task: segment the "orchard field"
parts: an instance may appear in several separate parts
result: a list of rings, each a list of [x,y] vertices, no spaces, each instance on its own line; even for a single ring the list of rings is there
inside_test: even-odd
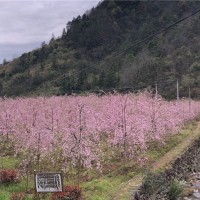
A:
[[[152,146],[152,144],[161,147],[165,147],[167,139],[171,137],[175,138],[186,123],[200,116],[200,102],[184,99],[177,101],[166,101],[160,96],[147,92],[144,92],[136,94],[131,93],[127,94],[110,94],[99,96],[92,94],[85,96],[76,96],[23,98],[9,99],[4,98],[0,100],[0,115],[1,165],[2,171],[9,167],[4,163],[6,159],[14,159],[16,170],[25,175],[21,178],[24,182],[25,188],[14,190],[14,192],[33,189],[32,176],[34,170],[41,171],[63,171],[68,184],[72,183],[77,185],[84,184],[85,190],[90,190],[94,186],[88,182],[93,180],[98,181],[97,177],[100,178],[121,167],[130,161],[134,161],[136,168],[143,166],[148,160],[147,153]],[[104,199],[99,197],[90,199]]]

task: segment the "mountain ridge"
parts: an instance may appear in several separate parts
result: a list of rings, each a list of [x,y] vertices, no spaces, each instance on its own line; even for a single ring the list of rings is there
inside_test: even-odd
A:
[[[40,48],[24,54],[20,57],[2,66],[0,70],[0,96],[7,96],[53,95],[68,94],[75,92],[83,93],[87,91],[102,90],[108,91],[113,89],[122,88],[130,88],[133,90],[143,89],[147,87],[154,90],[156,81],[158,85],[158,92],[166,98],[176,98],[176,80],[179,80],[180,86],[180,97],[188,97],[188,87],[191,86],[191,94],[193,98],[200,98],[199,84],[200,80],[200,53],[199,48],[200,42],[198,39],[200,32],[200,26],[198,22],[200,18],[200,14],[198,14],[167,31],[136,47],[130,49],[123,54],[114,56],[117,52],[120,52],[150,35],[189,15],[200,8],[200,2],[194,2],[180,1],[176,2],[136,1],[102,1],[97,7],[67,23],[66,27],[63,31],[62,35],[59,39],[52,38],[48,45],[43,42]]]

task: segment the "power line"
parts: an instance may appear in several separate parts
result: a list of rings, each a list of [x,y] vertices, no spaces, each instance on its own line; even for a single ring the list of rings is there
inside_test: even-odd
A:
[[[145,42],[162,33],[165,32],[178,24],[186,20],[200,12],[200,9],[187,16],[177,21],[170,25],[165,28],[162,29],[158,31],[153,34],[150,35],[136,43],[120,51],[119,51],[116,53],[115,54],[103,59],[99,64],[106,61],[111,59],[119,55],[120,55],[129,50],[132,48],[136,47]],[[80,73],[88,69],[93,68],[99,65],[97,65],[96,63],[96,65],[87,67],[81,70],[75,72],[74,74]]]
[[[181,19],[175,22],[167,27],[162,29],[151,35],[150,35],[138,42],[133,45],[130,46],[123,50],[116,53],[112,56],[107,58],[108,59],[115,57],[125,52],[130,49],[135,47],[141,44],[142,43],[146,42],[147,40],[151,39],[156,36],[170,29],[180,23],[186,20],[191,17],[200,12],[200,9],[196,11],[188,16]]]
[[[105,58],[102,60],[97,64],[84,68],[84,69],[72,72],[72,73],[69,78],[71,78],[70,77],[85,71],[89,69],[95,68],[96,67],[106,61],[116,57],[135,47],[139,46],[140,44],[144,43],[149,40],[162,33],[167,31],[173,27],[186,20],[200,12],[200,9],[183,18],[160,30],[146,37],[138,42],[134,43],[136,44],[131,45],[128,47],[122,50],[117,52],[110,56]],[[166,82],[159,83],[159,81],[157,81],[157,83],[162,84],[166,84]],[[146,86],[150,86],[154,84],[146,84]],[[54,82],[55,82],[55,80],[53,81],[49,81],[49,83]],[[64,77],[67,75],[65,74],[62,76]],[[104,37],[100,38],[101,39]],[[172,82],[174,82],[173,80]]]

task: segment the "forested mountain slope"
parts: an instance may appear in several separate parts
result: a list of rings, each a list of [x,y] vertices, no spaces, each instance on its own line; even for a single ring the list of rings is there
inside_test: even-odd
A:
[[[180,85],[180,97],[188,96],[188,87],[191,86],[191,94],[193,98],[200,98],[200,12],[170,29],[147,41],[122,53],[118,54],[120,52],[159,30],[166,27],[200,9],[200,2],[193,1],[103,1],[96,7],[67,23],[62,35],[58,39],[52,38],[49,44],[42,43],[41,48],[25,53],[20,57],[8,63],[4,63],[0,69],[0,96],[8,96],[52,94],[56,95],[74,92],[80,92],[96,90],[107,90],[113,88],[124,88],[129,87],[135,90],[142,89],[146,87],[153,88],[156,81],[158,84],[158,92],[168,98],[176,98],[176,81],[178,78]]]

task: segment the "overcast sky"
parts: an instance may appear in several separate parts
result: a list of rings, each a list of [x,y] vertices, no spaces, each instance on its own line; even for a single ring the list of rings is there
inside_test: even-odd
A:
[[[36,48],[40,47],[41,43],[44,41],[48,43],[51,38],[53,33],[57,37],[61,35],[63,28],[66,26],[67,22],[72,20],[73,18],[83,14],[87,10],[97,5],[100,0],[65,0],[61,1],[51,0],[0,0],[0,63],[2,63],[3,59],[10,60],[19,56],[24,52],[28,52]]]

